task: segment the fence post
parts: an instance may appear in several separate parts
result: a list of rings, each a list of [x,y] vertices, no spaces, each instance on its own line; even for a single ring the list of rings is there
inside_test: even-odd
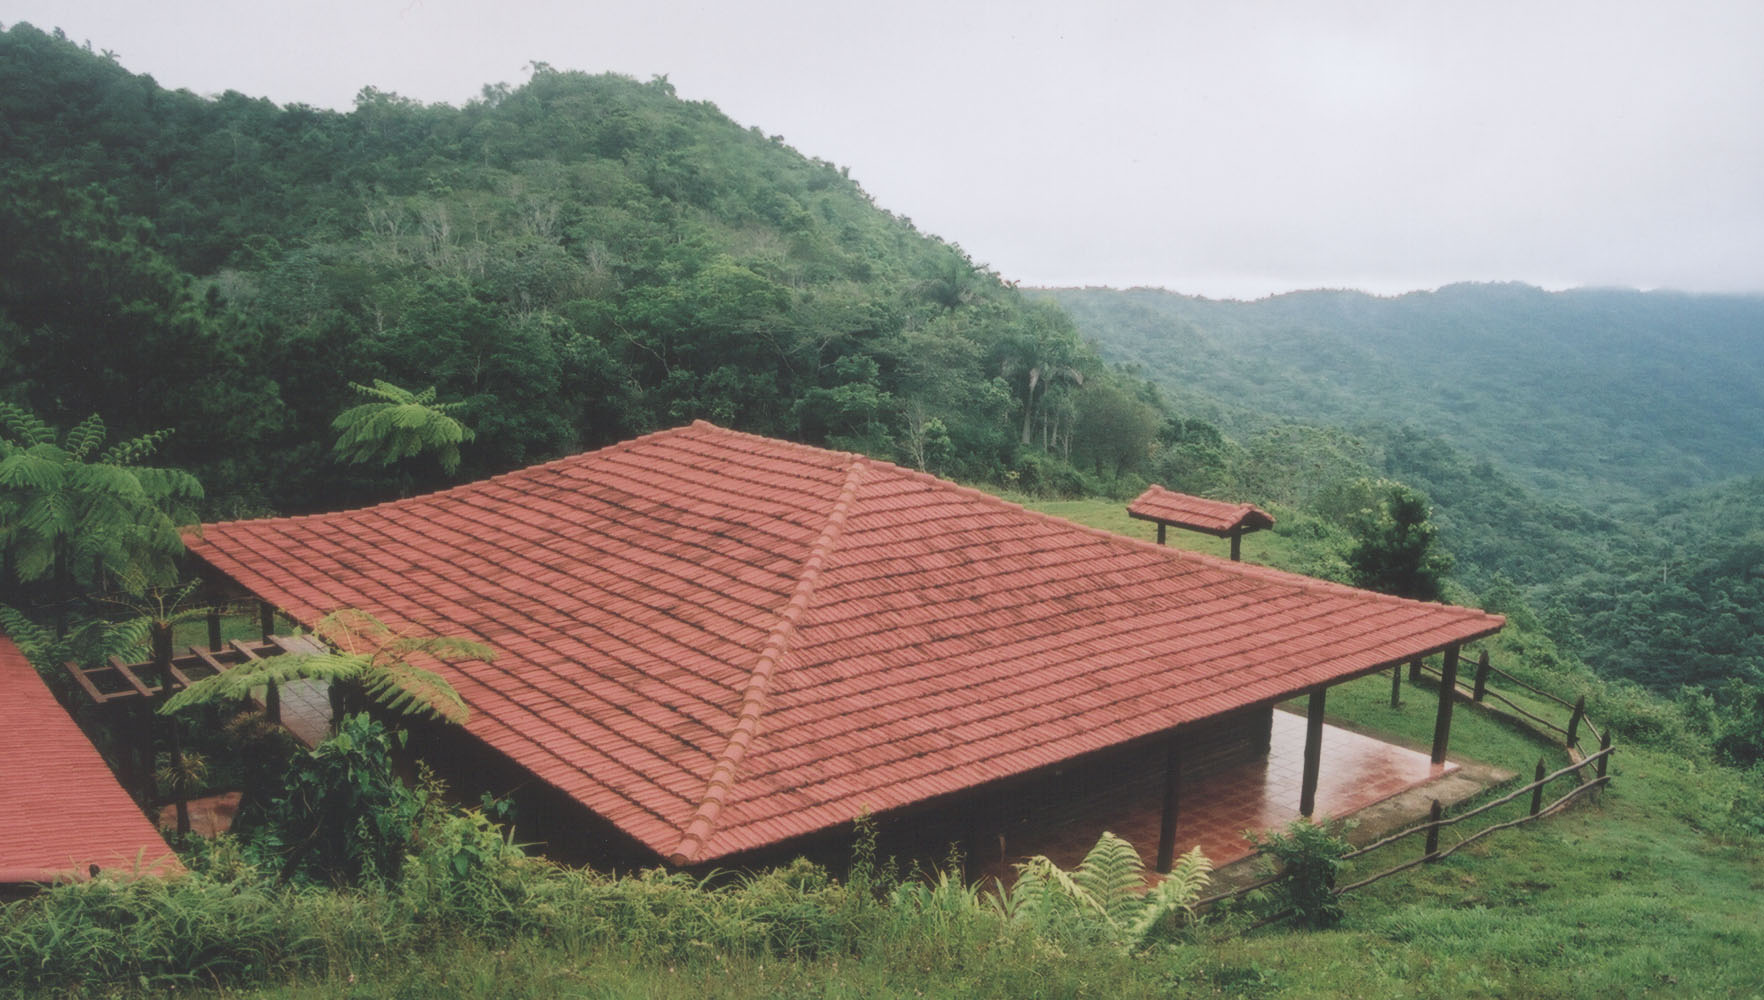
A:
[[[1486,690],[1487,679],[1490,671],[1490,658],[1487,650],[1482,650],[1479,656],[1477,670],[1475,675],[1472,702],[1479,703],[1483,701]]]
[[[1432,802],[1430,813],[1430,821],[1425,840],[1425,858],[1430,861],[1435,860],[1438,855],[1439,830],[1443,812],[1440,801],[1436,798]]]
[[[1576,745],[1579,726],[1585,715],[1585,697],[1583,694],[1575,704],[1567,730],[1566,746],[1571,748]]]
[[[1601,754],[1596,766],[1596,777],[1601,780],[1607,777],[1607,765],[1610,758],[1609,752],[1612,744],[1610,732],[1608,731],[1601,736],[1600,750]]]
[[[1530,809],[1530,815],[1534,817],[1540,814],[1542,804],[1543,790],[1542,782],[1547,772],[1546,772],[1544,760],[1540,758],[1536,766],[1534,778],[1534,784]]]

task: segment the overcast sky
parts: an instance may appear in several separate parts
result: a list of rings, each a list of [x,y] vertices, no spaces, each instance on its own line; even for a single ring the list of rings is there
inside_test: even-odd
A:
[[[511,0],[0,0],[0,22],[59,28],[169,87],[347,109],[365,85],[428,102],[464,103],[489,82],[523,83],[534,60],[562,69],[668,77],[682,98],[712,101],[731,117],[849,170],[879,202],[1022,284],[1154,285],[1217,297],[1252,297],[1299,288],[1350,286],[1386,294],[1461,280],[1521,280],[1550,287],[1605,285],[1764,293],[1764,2],[1429,2],[966,2]]]

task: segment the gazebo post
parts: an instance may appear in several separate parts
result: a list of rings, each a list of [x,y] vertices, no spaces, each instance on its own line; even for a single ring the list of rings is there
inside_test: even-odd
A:
[[[1445,650],[1442,663],[1437,716],[1431,758],[1434,765],[1444,764],[1448,745],[1460,648],[1455,644]]]
[[[1300,814],[1308,820],[1315,812],[1315,800],[1320,768],[1321,743],[1326,689],[1320,688],[1311,693],[1309,697],[1306,724],[1306,741],[1304,750],[1301,789]]]
[[[1391,686],[1390,707],[1394,709],[1400,707],[1400,698],[1402,674],[1402,664],[1393,665]]]
[[[1166,545],[1167,524],[1160,522],[1157,525],[1157,544],[1162,545]]]
[[[1165,874],[1170,872],[1174,860],[1181,782],[1181,737],[1174,734],[1167,741],[1165,762],[1164,793],[1159,842],[1156,859],[1156,871]]]
[[[260,622],[262,641],[267,643],[274,631],[274,622],[276,610],[274,605],[267,601],[259,601]]]
[[[1240,542],[1241,544],[1242,531],[1241,527],[1233,530],[1229,536],[1230,544],[1230,557],[1231,561],[1241,561]]]

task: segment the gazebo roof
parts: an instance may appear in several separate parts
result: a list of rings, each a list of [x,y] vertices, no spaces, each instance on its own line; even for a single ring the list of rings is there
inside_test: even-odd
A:
[[[497,659],[442,668],[472,708],[467,730],[677,864],[705,862],[1031,770],[1248,705],[1260,704],[1495,632],[1504,620],[1480,611],[1409,601],[1157,546],[1027,511],[994,497],[884,462],[735,432],[701,422],[438,493],[336,514],[207,525],[190,549],[214,567],[305,623],[342,606],[369,610],[394,625],[475,637],[500,650]]]
[[[47,882],[60,878],[85,878],[91,866],[169,875],[184,870],[167,843],[119,783],[106,763],[11,640],[0,634],[0,762],[0,811],[7,819],[0,827],[0,884]]]
[[[1176,492],[1154,484],[1128,505],[1128,512],[1130,517],[1225,537],[1233,534],[1271,528],[1275,522],[1272,516],[1254,505],[1213,500]]]

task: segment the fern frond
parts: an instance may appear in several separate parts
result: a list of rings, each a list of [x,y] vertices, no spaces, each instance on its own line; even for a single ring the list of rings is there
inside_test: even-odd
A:
[[[424,715],[462,725],[469,716],[469,709],[461,697],[445,679],[433,672],[406,662],[397,662],[363,674],[363,690],[373,699],[393,711],[407,715]]]
[[[281,684],[300,679],[311,679],[335,683],[361,677],[366,662],[360,657],[328,652],[319,654],[301,653],[284,654],[242,664],[224,672],[200,679],[175,695],[158,710],[167,716],[189,706],[249,697],[253,689],[272,683]]]
[[[98,459],[99,464],[132,465],[152,455],[172,433],[172,429],[162,429],[144,434],[128,441],[118,443],[105,451]]]
[[[1213,866],[1197,844],[1192,850],[1181,857],[1166,878],[1146,894],[1139,913],[1128,930],[1130,945],[1143,948],[1160,922],[1169,915],[1178,911],[1193,916],[1193,904],[1208,887]]]
[[[15,404],[0,401],[0,426],[4,427],[7,437],[25,447],[48,443],[54,441],[54,432],[50,425],[29,410]]]
[[[106,433],[104,424],[100,416],[94,413],[70,430],[65,439],[65,448],[74,459],[83,461],[85,457],[102,443]]]
[[[66,454],[53,445],[37,444],[27,448],[15,450],[0,462],[0,487],[40,491],[59,490],[65,483]]]
[[[1072,874],[1073,881],[1101,906],[1112,924],[1118,925],[1129,919],[1139,906],[1138,891],[1144,887],[1144,865],[1136,850],[1125,840],[1105,831]]]
[[[59,640],[52,630],[45,628],[10,606],[0,605],[0,632],[4,632],[32,664],[40,671],[57,668],[61,660],[67,658],[66,644]]]

